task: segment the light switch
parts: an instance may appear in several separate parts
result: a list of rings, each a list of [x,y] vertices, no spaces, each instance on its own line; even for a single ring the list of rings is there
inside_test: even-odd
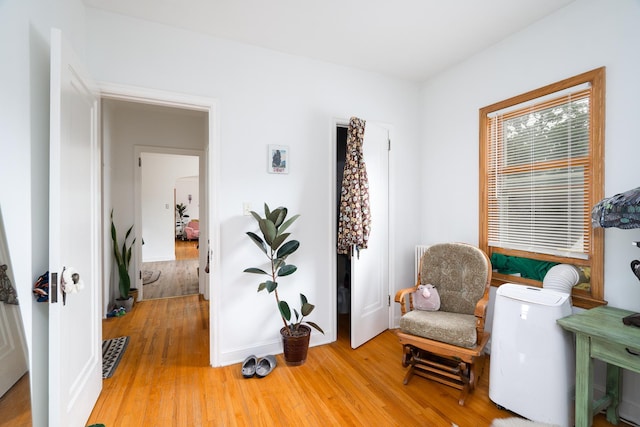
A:
[[[251,212],[251,203],[247,202],[244,202],[243,205],[243,215],[245,216],[249,216],[251,215],[250,210]]]

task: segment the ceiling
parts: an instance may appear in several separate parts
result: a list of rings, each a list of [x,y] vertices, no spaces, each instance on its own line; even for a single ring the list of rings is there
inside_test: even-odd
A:
[[[421,81],[465,59],[574,1],[568,0],[304,0],[83,0],[87,6],[270,49],[277,51],[371,71],[411,81]]]

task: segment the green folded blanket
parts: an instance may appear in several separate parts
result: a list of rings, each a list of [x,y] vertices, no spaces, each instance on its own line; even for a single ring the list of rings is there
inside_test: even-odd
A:
[[[502,254],[494,253],[491,257],[492,267],[502,274],[512,274],[519,273],[522,277],[539,281],[543,280],[548,270],[559,263],[554,262],[550,262],[512,256],[507,256]]]

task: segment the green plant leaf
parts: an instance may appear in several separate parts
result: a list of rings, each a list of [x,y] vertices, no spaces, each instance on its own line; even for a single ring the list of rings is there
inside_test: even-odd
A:
[[[304,294],[300,293],[301,306],[308,303],[308,300]]]
[[[131,233],[133,229],[133,224],[127,231],[125,235],[125,239],[125,243]]]
[[[281,314],[284,319],[286,319],[286,321],[290,321],[291,317],[291,312],[289,306],[286,301],[280,301],[278,306]]]
[[[300,244],[299,241],[295,240],[290,240],[280,247],[280,248],[277,252],[277,257],[280,258],[285,258],[293,253],[298,249]]]
[[[249,273],[262,274],[266,275],[270,275],[270,274],[263,270],[258,268],[248,268],[244,270],[244,272]]]
[[[267,280],[265,283],[266,284],[266,288],[270,294],[272,292],[277,288],[278,285],[277,282]]]
[[[125,260],[124,264],[127,268],[129,266],[132,254],[131,248],[130,246],[127,250],[126,245],[126,243],[124,243],[123,246],[124,262]]]
[[[262,217],[254,211],[250,211],[251,214],[256,220],[258,223],[262,218]]]
[[[303,322],[314,328],[323,334],[324,334],[324,332],[320,326],[313,322],[307,321],[308,322]]]
[[[288,212],[287,208],[279,208],[277,215],[273,220],[273,221],[276,226],[276,227],[280,227],[286,217]]]
[[[119,290],[121,298],[128,298],[130,287],[130,279],[129,275],[128,270],[124,264],[118,264]]]
[[[262,282],[261,284],[260,282],[257,292],[259,292],[265,289],[266,287],[266,282]]]
[[[266,254],[267,254],[267,247],[262,238],[260,237],[256,234],[252,232],[247,232],[246,234],[250,237],[253,242]]]
[[[277,235],[273,242],[272,241],[271,248],[273,250],[277,250],[280,245],[289,237],[290,233],[283,233],[285,234],[281,234]]]
[[[301,309],[303,316],[307,316],[313,311],[315,307],[313,304],[305,303],[304,303],[301,308]]]
[[[282,277],[283,276],[287,276],[294,273],[297,269],[296,265],[288,264],[283,266],[278,270],[277,275]]]
[[[132,256],[132,249],[136,239],[134,238],[128,248],[127,245],[127,241],[133,229],[133,224],[126,232],[121,249],[117,237],[117,233],[113,217],[113,208],[110,213],[111,223],[111,234],[113,246],[113,252],[118,271],[120,296],[123,298],[128,298],[131,281],[129,274],[129,267]]]
[[[281,208],[277,208],[272,211],[268,212],[270,213],[265,212],[265,219],[267,219],[275,223],[275,222],[277,219],[279,213],[279,209]]]
[[[266,244],[270,246],[275,238],[277,233],[276,228],[273,222],[267,219],[260,219],[259,226],[261,231],[264,237]]]
[[[264,208],[265,218],[269,217],[270,213],[269,207],[268,206],[266,202],[264,204]]]
[[[271,211],[268,215],[264,216],[271,221],[277,226],[279,226],[278,221],[278,219],[282,214],[284,208],[283,207],[279,207]],[[286,209],[285,211],[285,216],[286,214]]]
[[[300,318],[300,315],[296,309],[294,307],[294,311],[296,322],[297,323],[298,323]]]
[[[279,232],[282,233],[301,215],[297,214],[295,215],[285,222],[279,227]]]
[[[121,256],[118,243],[116,229],[113,220],[113,211],[111,211],[111,235],[113,243],[113,247],[114,255],[117,264],[121,264],[122,257]]]
[[[125,265],[128,271],[132,255],[132,249],[136,239],[133,239],[128,249],[126,247],[126,240],[125,238],[125,243],[123,243],[123,251],[125,263]]]

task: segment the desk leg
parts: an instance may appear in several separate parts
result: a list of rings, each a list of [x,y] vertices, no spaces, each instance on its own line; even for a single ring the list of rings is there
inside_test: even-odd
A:
[[[610,405],[607,408],[606,415],[607,421],[615,425],[618,425],[619,419],[618,407],[621,393],[621,368],[615,365],[607,364],[606,394],[610,397],[611,401]]]
[[[575,427],[589,427],[592,425],[593,410],[593,381],[594,373],[592,359],[590,356],[590,342],[589,337],[584,334],[576,333],[576,390],[575,413]]]

